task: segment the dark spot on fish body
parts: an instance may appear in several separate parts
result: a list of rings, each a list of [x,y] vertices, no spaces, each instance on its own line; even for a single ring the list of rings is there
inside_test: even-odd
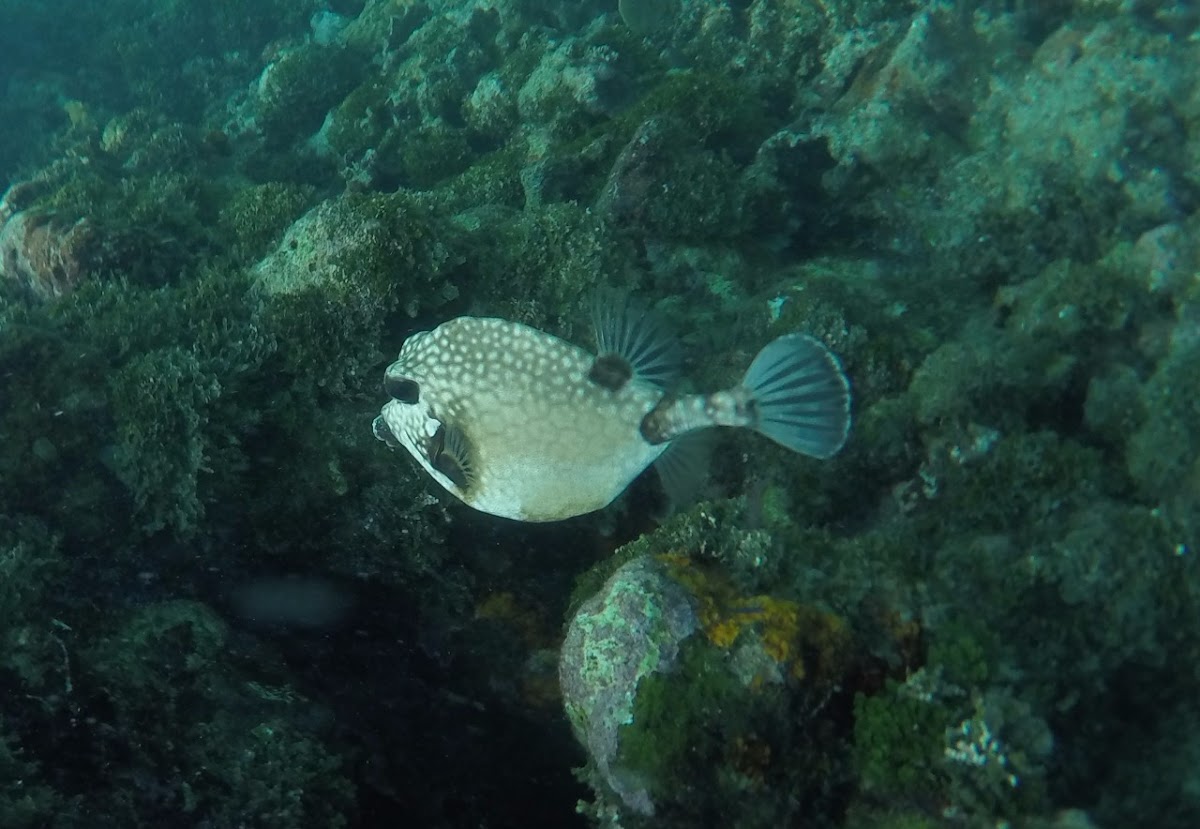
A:
[[[408,378],[385,375],[384,382],[385,392],[392,398],[400,402],[408,404],[416,404],[420,398],[420,388],[417,382]]]
[[[612,392],[621,391],[631,378],[633,373],[632,367],[627,360],[616,354],[608,353],[599,356],[595,359],[588,374],[588,380]]]
[[[671,426],[669,412],[674,399],[668,396],[660,400],[656,406],[644,416],[639,426],[639,430],[643,438],[651,445],[659,445],[671,439],[667,433]]]

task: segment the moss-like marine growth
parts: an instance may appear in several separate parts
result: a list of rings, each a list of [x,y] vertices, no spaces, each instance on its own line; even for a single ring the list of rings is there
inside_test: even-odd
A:
[[[945,681],[960,688],[982,688],[995,669],[993,663],[1000,651],[995,634],[987,629],[984,623],[968,620],[956,623],[944,624],[930,633],[927,660],[927,664],[940,671]]]
[[[63,565],[56,541],[41,523],[30,519],[20,519],[0,514],[0,632],[5,632],[22,623],[29,612],[43,608],[43,593],[50,585],[54,577],[61,572]],[[7,655],[12,656],[11,644],[4,649]]]
[[[696,825],[714,817],[741,827],[770,827],[799,811],[817,825],[832,820],[847,792],[849,769],[843,743],[834,729],[813,719],[829,699],[818,693],[810,695],[776,684],[747,687],[730,667],[729,653],[695,636],[681,647],[678,666],[671,672],[651,674],[640,682],[630,723],[620,728],[617,768],[645,786],[655,804],[654,820],[679,825]]]
[[[218,227],[232,242],[238,262],[251,262],[267,253],[290,224],[302,214],[313,202],[315,193],[313,187],[279,182],[269,182],[239,189],[220,209]]]
[[[136,341],[121,344],[130,349],[128,359],[119,361],[107,383],[116,440],[108,462],[131,493],[143,532],[154,532],[167,528],[186,538],[197,530],[204,512],[203,501],[231,484],[245,464],[240,447],[240,436],[255,420],[238,394],[271,349],[260,333],[247,325],[250,312],[244,279],[235,274],[211,273],[175,290],[165,288],[147,292],[124,291],[117,287],[99,291],[97,300],[114,305],[95,307],[90,330],[108,339],[127,331]],[[144,319],[158,314],[157,325],[145,326]]]
[[[633,32],[643,36],[649,36],[666,27],[678,13],[678,0],[620,0],[618,10],[622,20]]]
[[[375,160],[382,174],[406,187],[417,190],[425,190],[467,169],[476,156],[469,143],[465,130],[438,123],[392,134],[382,144]]]
[[[1100,496],[1116,484],[1104,471],[1103,457],[1098,451],[1052,432],[1044,431],[1002,438],[981,457],[971,458],[969,445],[960,448],[967,460],[956,460],[958,453],[948,452],[945,462],[930,470],[939,503],[938,515],[929,518],[943,523],[944,529],[957,528],[975,533],[1011,531],[1022,533],[1035,533],[1069,506],[1082,505]]]
[[[1119,246],[1094,265],[1067,260],[1052,262],[1035,277],[1000,291],[996,300],[1010,314],[1005,324],[1022,336],[1043,340],[1048,339],[1058,347],[1070,346],[1081,350],[1083,357],[1103,341],[1109,348],[1134,319],[1144,315],[1152,300],[1144,288],[1144,275],[1122,262],[1129,257],[1126,246]]]
[[[747,163],[761,142],[779,126],[779,118],[764,101],[752,95],[747,95],[745,87],[727,76],[701,71],[687,71],[663,75],[661,80],[616,119],[615,128],[628,139],[632,137],[638,126],[651,117],[672,117],[687,125],[687,137],[701,147],[729,153],[736,162]]]
[[[457,219],[463,224],[472,220],[466,232],[459,231],[466,266],[472,275],[472,301],[487,312],[572,337],[563,327],[579,316],[577,312],[583,305],[580,286],[595,285],[596,274],[621,274],[629,268],[635,252],[630,244],[616,237],[610,228],[595,220],[583,205],[558,203],[516,213],[510,210],[486,210]]]
[[[1044,760],[1050,749],[1050,735],[1044,722],[1022,701],[1006,690],[987,687],[995,645],[990,644],[991,634],[972,622],[958,624],[951,622],[934,634],[926,665],[902,682],[889,679],[881,694],[857,696],[854,707],[854,756],[859,778],[859,804],[894,809],[935,818],[948,808],[959,814],[987,820],[996,815],[1011,817],[1041,813],[1046,804]]]
[[[109,276],[119,274],[141,284],[162,284],[193,267],[213,242],[211,205],[204,196],[205,186],[190,172],[153,170],[130,175],[109,168],[104,164],[83,164],[71,166],[64,179],[33,206],[64,223],[85,222],[91,237],[85,264],[88,273]]]
[[[690,239],[737,236],[747,228],[741,172],[773,127],[773,121],[754,96],[748,96],[733,83],[698,71],[669,75],[617,114],[580,129],[555,146],[543,164],[549,169],[569,171],[570,186],[562,188],[566,197],[593,203],[603,215],[635,234],[659,238]]]
[[[736,238],[749,231],[738,167],[724,154],[696,150],[688,147],[688,139],[678,142],[667,139],[675,147],[653,177],[662,183],[649,190],[638,210],[638,231],[654,238],[693,241]],[[690,122],[684,129],[691,132]]]
[[[141,717],[169,720],[174,716],[187,716],[189,706],[211,689],[225,657],[228,628],[218,616],[202,604],[183,600],[153,605],[119,620],[120,624],[91,648],[84,656],[88,669],[113,695],[113,701],[132,722]]]
[[[211,775],[211,791],[190,791],[192,810],[203,814],[215,825],[237,825],[247,813],[255,815],[255,824],[266,829],[327,829],[341,829],[351,824],[355,815],[354,788],[345,775],[345,761],[314,736],[284,716],[248,717],[240,713],[221,712],[210,722],[197,727],[198,748],[196,762]]]
[[[443,277],[455,235],[443,218],[406,193],[385,195],[351,196],[323,203],[292,224],[275,251],[255,266],[254,275],[261,300],[259,326],[290,346],[280,352],[281,370],[300,381],[299,388],[337,393],[348,387],[359,387],[375,376],[384,357],[373,345],[381,342],[385,320],[399,311],[413,317],[456,298],[458,289]]]
[[[498,206],[510,208],[522,208],[526,200],[521,177],[522,153],[511,147],[505,147],[481,157],[460,174],[442,183],[435,192],[435,196],[453,209],[462,210],[484,206]]]
[[[199,478],[203,470],[210,470],[203,430],[207,419],[206,409],[220,395],[220,379],[205,371],[196,355],[177,346],[137,355],[110,380],[114,418],[117,424],[117,441],[111,460],[115,472],[133,495],[136,512],[142,516],[144,530],[149,534],[168,527],[185,536],[193,534],[205,512],[199,496]]]
[[[937,803],[946,791],[949,779],[942,765],[946,728],[955,721],[956,712],[931,698],[911,691],[903,683],[889,681],[884,691],[876,696],[858,695],[854,707],[854,754],[860,782],[870,797],[927,806]]]
[[[66,570],[56,541],[41,522],[0,515],[0,688],[7,700],[0,721],[0,825],[17,829],[36,829],[67,808],[67,803],[41,773],[41,765],[30,748],[43,744],[44,732],[56,719],[70,694],[70,666],[62,636],[68,636],[64,625],[57,626],[51,617],[56,608],[51,589]]]
[[[721,765],[727,744],[737,735],[751,732],[744,687],[724,664],[724,655],[719,650],[694,637],[680,648],[678,660],[671,673],[657,673],[643,678],[637,689],[631,722],[619,728],[618,768],[637,777],[649,791],[657,805],[667,802],[711,775]]]
[[[302,724],[312,721],[312,705],[290,687],[278,685],[268,668],[244,653],[241,660],[230,658],[238,652],[223,621],[204,606],[187,600],[153,605],[130,615],[81,656],[81,682],[100,698],[92,703],[105,712],[111,726],[95,749],[94,762],[103,763],[105,757],[121,756],[122,767],[131,763],[149,776],[142,786],[116,784],[89,791],[89,800],[100,814],[128,817],[157,813],[191,815],[196,821],[228,826],[235,816],[255,815],[256,826],[273,827],[343,827],[353,812],[350,787],[341,773],[342,759]]]
[[[869,805],[855,804],[848,812],[842,829],[941,829],[944,825],[940,817],[924,814],[914,809],[907,809],[901,805]]]
[[[1125,463],[1129,473],[1147,499],[1164,503],[1171,517],[1183,530],[1184,549],[1200,549],[1200,449],[1200,439],[1195,428],[1200,415],[1200,384],[1195,367],[1200,357],[1200,344],[1189,338],[1183,338],[1162,361],[1142,389],[1140,407],[1145,413],[1145,420],[1129,437],[1125,452]]]
[[[323,133],[330,149],[340,157],[356,159],[381,142],[391,125],[387,100],[389,93],[388,87],[377,79],[372,78],[361,84],[346,96],[331,112]]]
[[[14,404],[0,415],[4,427],[27,437],[5,448],[28,472],[23,489],[11,491],[13,502],[32,514],[71,514],[71,533],[92,538],[111,533],[127,516],[113,505],[125,502],[111,487],[113,470],[127,487],[144,532],[168,528],[185,537],[195,531],[205,497],[225,490],[244,467],[240,438],[256,419],[242,393],[271,346],[251,323],[246,280],[241,274],[215,271],[172,285],[149,289],[122,282],[88,282],[55,306],[14,309],[8,324],[19,335],[8,337],[0,349],[0,363],[20,362],[24,370],[2,380],[6,397]],[[40,475],[46,484],[25,492]]]
[[[355,86],[359,60],[352,51],[340,47],[306,44],[283,51],[264,70],[259,80],[257,92],[257,123],[269,143],[277,145],[296,141],[312,134],[319,128],[328,110],[344,97]]]

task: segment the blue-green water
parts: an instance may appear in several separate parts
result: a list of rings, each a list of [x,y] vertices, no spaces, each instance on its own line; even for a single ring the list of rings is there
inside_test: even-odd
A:
[[[0,828],[31,827],[885,827],[1189,828],[1200,825],[1200,573],[1200,10],[1185,2],[1061,0],[1046,3],[847,0],[337,0],[0,2]],[[767,342],[797,332],[823,343],[850,379],[852,428],[844,449],[825,461],[786,451],[762,435],[814,425],[790,408],[773,428],[761,419],[833,391],[743,372]],[[679,379],[644,378],[618,354],[595,359],[594,297],[612,307],[649,308],[685,355]],[[689,405],[708,418],[733,399],[745,429],[711,429],[703,450],[670,452],[672,502],[651,470],[624,491],[596,488],[619,456],[653,459],[654,423]],[[459,317],[503,317],[586,349],[578,372],[566,344],[536,360],[523,334],[465,340],[408,374],[383,374],[413,335]],[[564,520],[527,523],[472,509],[542,493],[543,504],[616,496],[608,507]],[[424,407],[374,427],[384,405]]]

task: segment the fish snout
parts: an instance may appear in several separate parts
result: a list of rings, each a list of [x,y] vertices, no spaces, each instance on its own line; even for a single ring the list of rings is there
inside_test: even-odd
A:
[[[373,421],[372,426],[372,432],[376,439],[383,441],[388,447],[394,449],[400,446],[400,442],[396,437],[387,424],[382,415],[378,415]]]

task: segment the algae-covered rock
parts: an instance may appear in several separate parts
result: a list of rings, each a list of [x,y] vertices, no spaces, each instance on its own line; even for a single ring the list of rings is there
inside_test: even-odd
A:
[[[253,278],[263,299],[263,324],[276,335],[292,340],[283,357],[289,370],[315,378],[316,385],[337,389],[349,382],[360,382],[366,371],[375,368],[382,356],[376,351],[385,317],[399,310],[410,316],[438,307],[457,296],[456,286],[440,278],[452,258],[446,242],[453,237],[443,220],[412,197],[402,193],[389,195],[349,196],[323,202],[291,224],[276,249],[252,268]]]
[[[354,53],[342,47],[307,44],[283,51],[265,67],[257,82],[256,93],[256,122],[268,141],[274,143],[296,141],[314,133],[320,126],[328,110],[354,87],[357,62]]]
[[[650,815],[655,810],[645,783],[629,776],[616,767],[619,728],[632,721],[635,698],[639,682],[650,674],[674,669],[680,643],[695,631],[699,624],[686,591],[667,576],[661,565],[648,557],[631,561],[611,577],[602,590],[579,609],[570,625],[562,650],[559,678],[568,715],[577,736],[586,747],[601,776],[627,807],[639,814]]]
[[[391,305],[404,293],[429,280],[434,269],[443,264],[447,254],[439,241],[434,217],[411,198],[400,194],[342,198],[325,201],[290,225],[277,249],[252,269],[257,282],[268,296],[292,295],[315,289],[326,291],[332,301],[357,302],[366,305]]]
[[[238,190],[220,212],[219,225],[234,241],[238,253],[243,256],[259,258],[266,254],[270,246],[276,242],[279,236],[313,201],[313,187],[277,182],[269,182]]]
[[[569,720],[591,759],[587,778],[596,793],[595,816],[619,816],[631,826],[690,826],[704,815],[740,816],[738,826],[773,826],[793,808],[816,818],[831,809],[831,796],[847,783],[844,753],[837,740],[799,736],[835,724],[815,725],[825,704],[837,709],[846,704],[845,689],[856,687],[862,666],[861,651],[845,622],[835,615],[779,596],[743,594],[718,567],[698,564],[680,555],[636,556],[618,568],[597,593],[578,608],[568,627],[560,662],[560,681]],[[812,776],[813,763],[824,766],[824,774]]]

